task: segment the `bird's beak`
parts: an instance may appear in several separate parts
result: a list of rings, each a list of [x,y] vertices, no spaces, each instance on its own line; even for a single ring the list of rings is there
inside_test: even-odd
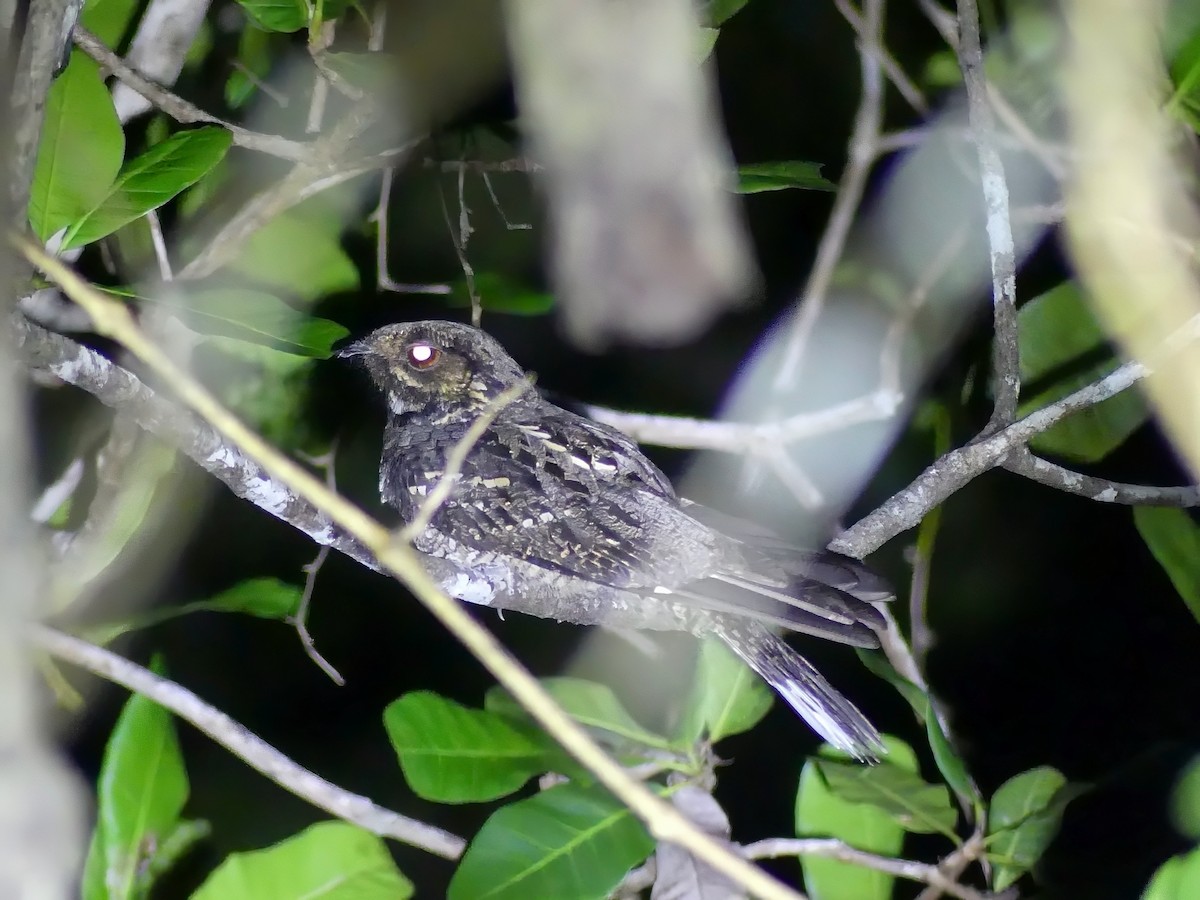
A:
[[[334,354],[338,359],[345,360],[363,356],[370,352],[370,347],[366,339],[348,344]]]

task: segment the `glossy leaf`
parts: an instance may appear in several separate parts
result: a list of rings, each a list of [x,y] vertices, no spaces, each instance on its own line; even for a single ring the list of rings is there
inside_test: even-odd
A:
[[[795,824],[797,837],[836,837],[859,849],[889,857],[897,857],[902,849],[905,830],[893,815],[872,804],[849,801],[830,790],[818,768],[819,759],[809,758],[802,769],[795,804]],[[892,896],[894,876],[848,863],[816,856],[801,856],[800,861],[807,893],[814,900],[886,900]],[[912,748],[897,738],[885,736],[888,763],[913,774],[917,774],[917,761]],[[822,755],[841,756],[840,752],[825,746]]]
[[[1065,282],[1024,305],[1018,313],[1022,381],[1029,383],[1045,378],[1061,368],[1083,367],[1022,402],[1020,409],[1021,416],[1044,406],[1104,376],[1116,368],[1117,362],[1106,348],[1107,336],[1094,317],[1086,300],[1074,282]],[[1102,459],[1119,446],[1149,419],[1149,409],[1137,389],[1130,389],[1092,407],[1075,413],[1032,439],[1031,446],[1037,451],[1083,462],[1092,462]]]
[[[958,815],[946,786],[927,783],[915,772],[889,761],[868,765],[818,758],[813,761],[831,793],[849,803],[869,803],[888,813],[905,829],[917,833],[941,833],[954,840],[954,829]]]
[[[1200,528],[1186,510],[1166,507],[1135,507],[1134,520],[1141,537],[1170,579],[1176,590],[1196,619],[1200,622]]]
[[[165,840],[176,828],[189,792],[188,781],[171,714],[156,703],[140,695],[134,695],[127,702],[109,738],[102,762],[97,791],[98,815],[96,845],[103,860],[104,880],[110,900],[136,896],[139,873],[148,865],[157,845]],[[151,667],[161,673],[162,666],[156,661]]]
[[[742,165],[738,167],[738,183],[737,192],[746,194],[791,189],[800,189],[826,191],[835,191],[838,186],[821,175],[822,165],[817,163],[802,161],[780,161],[774,162]]]
[[[342,822],[323,822],[312,826],[297,835],[265,849],[231,854],[192,896],[192,900],[379,900],[405,900],[414,894],[413,886],[398,869],[382,839],[358,827]]]
[[[709,638],[702,642],[697,658],[695,679],[681,718],[679,737],[683,743],[691,743],[705,733],[713,742],[751,729],[765,716],[774,701],[774,695],[762,680],[717,639]]]
[[[645,728],[634,720],[608,685],[572,677],[543,678],[540,683],[570,716],[590,730],[600,732],[609,738],[609,743],[629,744],[667,750],[670,745],[666,739]],[[485,708],[489,711],[518,720],[531,721],[527,713],[508,692],[499,687],[489,690],[485,698]]]
[[[407,694],[390,704],[384,712],[384,724],[410,787],[421,798],[446,803],[478,802],[499,798],[519,789],[532,777],[544,771],[544,747],[513,724],[505,717],[489,711],[467,708],[431,692],[422,691]]]
[[[92,208],[106,196],[120,168],[124,152],[124,135],[107,89],[101,78],[98,65],[80,51],[72,51],[68,68],[52,83],[46,99],[45,117],[31,187],[29,218],[34,234],[45,241]]]
[[[629,869],[643,861],[653,849],[653,842],[641,824],[625,806],[599,787],[584,788],[570,782],[501,808],[488,819],[469,846],[451,882],[448,894],[449,900],[524,900],[553,897],[601,900],[609,895]]]
[[[151,148],[125,165],[105,197],[72,225],[64,242],[64,248],[83,246],[111,234],[124,225],[165,204],[209,172],[221,161],[231,144],[232,136],[226,129],[215,126],[208,126],[178,133]]]
[[[1066,800],[1067,781],[1063,775],[1050,766],[1028,770],[1006,781],[994,794],[989,809],[988,835],[989,857],[994,863],[994,890],[1004,890],[1033,868],[1057,833]]]
[[[193,292],[186,297],[179,311],[192,329],[205,333],[244,340],[297,356],[325,359],[332,355],[334,345],[349,335],[348,329],[332,320],[315,317],[294,308],[272,294],[244,288],[218,288]]]
[[[86,0],[80,18],[80,25],[94,35],[104,44],[109,47],[118,47],[127,33],[136,15],[142,6],[139,0]]]

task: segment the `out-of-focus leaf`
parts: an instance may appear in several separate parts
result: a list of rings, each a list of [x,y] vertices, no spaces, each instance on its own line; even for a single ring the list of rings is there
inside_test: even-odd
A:
[[[64,248],[83,246],[108,235],[127,223],[165,204],[212,169],[224,156],[232,142],[231,132],[216,126],[208,126],[178,133],[151,148],[124,166],[112,187],[98,204],[73,223],[64,241]]]
[[[271,67],[271,33],[248,23],[240,33],[237,54],[237,60],[240,65],[233,70],[226,82],[224,94],[226,103],[231,109],[240,109],[254,93],[261,81],[267,77]]]
[[[103,860],[104,881],[110,898],[131,898],[139,895],[137,884],[140,874],[149,863],[159,842],[163,841],[176,829],[189,792],[188,780],[170,713],[149,699],[135,694],[127,702],[109,738],[101,767],[97,793],[98,809],[97,834],[93,842]],[[163,665],[156,659],[151,668],[160,673]]]
[[[872,765],[859,764],[828,759],[817,758],[813,761],[831,793],[847,802],[871,804],[888,813],[906,830],[918,833],[940,833],[955,840],[954,828],[958,815],[946,786],[927,783],[915,772],[887,761]]]
[[[1020,415],[1049,404],[1111,372],[1118,362],[1104,349],[1107,339],[1076,283],[1069,280],[1035,298],[1019,310],[1018,317],[1022,380],[1029,384],[1079,360],[1097,356],[1102,358],[1021,402]],[[1031,440],[1032,449],[1077,461],[1092,462],[1100,460],[1121,444],[1149,419],[1149,408],[1135,388],[1072,415]]]
[[[1185,510],[1166,507],[1135,507],[1133,513],[1136,526],[1146,545],[1167,574],[1182,599],[1195,618],[1200,622],[1200,528]]]
[[[663,840],[655,849],[656,875],[650,900],[740,900],[745,897],[745,892],[729,878],[679,845]],[[705,833],[724,843],[729,842],[731,827],[725,812],[711,794],[695,786],[683,785],[670,796],[670,802]]]
[[[381,52],[326,52],[320,58],[321,67],[326,73],[352,87],[374,96],[385,95],[399,84],[403,74],[395,56]]]
[[[898,856],[903,846],[904,828],[892,814],[872,804],[849,801],[830,790],[818,769],[819,760],[811,757],[802,769],[795,805],[796,834],[800,837],[836,837],[859,849],[889,857]],[[802,856],[800,860],[807,892],[814,900],[888,900],[892,895],[894,876],[848,863],[816,856]],[[892,736],[884,736],[888,763],[916,775],[917,763],[913,750],[904,742]],[[821,749],[823,755],[843,755],[827,745]]]
[[[767,714],[774,700],[774,695],[761,679],[716,639],[710,638],[703,641],[697,658],[695,679],[683,712],[677,740],[687,746],[706,733],[713,742],[751,729]]]
[[[266,619],[283,620],[296,612],[303,593],[302,587],[271,577],[247,579],[203,602],[204,608],[220,611],[239,612]]]
[[[211,362],[217,369],[212,382],[227,406],[256,427],[270,441],[283,448],[304,448],[312,453],[313,437],[307,417],[310,378],[314,364],[313,358],[284,352],[268,346],[214,335],[204,342],[203,349],[217,358]]]
[[[105,197],[120,168],[124,152],[124,134],[107,90],[100,76],[98,65],[80,51],[74,50],[66,69],[52,84],[46,99],[45,116],[31,188],[28,219],[35,234],[44,241],[92,208]]]
[[[970,803],[978,817],[982,812],[982,799],[978,787],[970,777],[963,761],[943,730],[932,706],[932,701],[928,701],[924,715],[930,746],[939,770],[948,785],[966,802]]]
[[[532,316],[545,314],[553,309],[555,300],[552,293],[534,290],[504,275],[493,272],[481,272],[474,275],[475,287],[484,310],[503,314]],[[446,302],[452,307],[467,307],[471,302],[469,287],[463,278],[451,285],[451,292]]]
[[[414,895],[413,885],[398,869],[382,839],[358,827],[342,822],[323,822],[312,826],[295,836],[265,849],[231,854],[192,896],[192,900],[362,900],[404,900]]]
[[[668,749],[671,745],[665,738],[645,728],[635,721],[610,688],[606,685],[578,678],[564,676],[542,679],[541,684],[568,714],[590,730],[601,732],[620,744],[630,744],[659,749]],[[497,686],[486,693],[485,709],[513,719],[530,722],[528,714],[507,691]]]
[[[294,32],[306,27],[309,21],[308,9],[303,0],[237,0],[249,17],[264,29],[276,32]]]
[[[86,0],[81,14],[80,25],[93,34],[105,45],[112,48],[119,48],[141,6],[140,0]]]
[[[1200,755],[1184,769],[1172,793],[1170,810],[1172,822],[1180,833],[1194,840],[1200,840]]]
[[[748,0],[711,0],[707,5],[707,22],[714,27],[720,26],[735,15],[747,4]]]
[[[629,870],[644,860],[653,848],[653,842],[641,824],[625,806],[599,787],[584,788],[570,782],[501,808],[488,819],[469,846],[449,886],[449,900],[529,900],[533,898],[606,898]]]
[[[445,803],[481,802],[504,796],[520,788],[532,777],[544,771],[545,748],[503,716],[489,711],[468,708],[431,692],[421,691],[404,695],[389,705],[384,712],[384,724],[410,787],[419,797]]]
[[[1004,890],[1033,868],[1057,833],[1066,800],[1064,789],[1067,785],[1065,777],[1052,767],[1044,766],[1021,773],[1005,782],[994,794],[989,809],[989,857],[994,863],[994,890]]]
[[[323,221],[293,214],[286,214],[276,218],[251,236],[231,267],[235,271],[243,273],[258,284],[283,289],[295,298],[302,300],[314,300],[329,294],[357,289],[360,282],[358,270],[342,248],[339,239],[340,225],[336,219]]]
[[[781,161],[775,162],[742,165],[737,169],[739,178],[737,192],[745,194],[790,189],[799,189],[829,191],[835,191],[837,186],[821,175],[822,164],[804,161]]]
[[[1200,895],[1200,848],[1185,854],[1171,858],[1160,867],[1143,894],[1141,900],[1191,900]]]

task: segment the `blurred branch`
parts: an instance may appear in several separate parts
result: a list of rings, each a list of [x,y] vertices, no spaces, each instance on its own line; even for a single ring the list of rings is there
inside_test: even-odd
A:
[[[878,157],[884,110],[884,92],[881,74],[881,58],[884,0],[866,0],[857,30],[862,83],[862,93],[849,142],[847,163],[841,178],[829,220],[819,242],[813,267],[801,294],[800,306],[785,348],[782,361],[774,379],[775,389],[790,389],[803,359],[807,343],[823,308],[836,266],[843,254],[853,221],[862,200],[871,168]]]
[[[450,860],[458,859],[467,844],[463,839],[443,830],[379,806],[367,798],[342,789],[301,766],[227,715],[204,701],[188,689],[104,648],[56,630],[42,626],[32,626],[32,637],[37,646],[59,658],[146,697],[188,722],[274,783],[317,807],[380,836],[394,839]]]
[[[188,406],[228,442],[250,458],[293,496],[298,496],[370,550],[382,566],[406,585],[414,595],[485,667],[559,744],[644,822],[653,837],[679,845],[751,892],[768,900],[796,900],[798,895],[762,870],[733,853],[695,826],[689,819],[633,778],[577,723],[568,716],[527,669],[457,601],[450,598],[431,577],[417,553],[380,524],[247,428],[140,330],[127,307],[92,288],[77,275],[33,245],[21,241],[21,251],[88,311],[99,333],[118,341],[152,370]],[[270,497],[273,506],[283,498],[277,494]]]
[[[992,284],[994,319],[992,388],[994,397],[994,409],[986,429],[990,433],[1011,423],[1016,415],[1020,389],[1019,356],[1016,304],[1016,254],[1009,209],[1009,188],[997,145],[995,124],[984,67],[976,0],[958,0],[959,45],[957,51],[967,93],[969,121],[979,160],[981,185],[985,202]]]
[[[138,25],[127,52],[127,65],[159,84],[170,85],[175,83],[182,71],[189,51],[196,39],[210,6],[210,0],[150,0],[138,20]],[[122,83],[115,85],[111,95],[120,121],[124,124],[152,108],[152,99],[122,79]]]
[[[277,135],[257,133],[221,119],[204,111],[165,88],[148,79],[132,68],[95,36],[81,26],[76,26],[73,33],[74,43],[87,55],[180,124],[214,124],[229,130],[235,145],[285,159],[297,161],[309,158],[313,152],[312,146]]]
[[[1079,473],[1039,457],[1026,448],[1020,448],[1009,455],[1002,463],[1003,468],[1044,485],[1098,502],[1133,505],[1193,507],[1200,504],[1200,485],[1173,487],[1129,484]]]
[[[929,114],[928,102],[920,88],[910,79],[892,53],[880,42],[878,48],[881,65],[889,80],[913,109],[923,117]],[[860,54],[865,40],[864,33],[868,27],[863,17],[851,4],[848,0],[835,0],[835,5],[839,12],[851,26],[860,41]]]

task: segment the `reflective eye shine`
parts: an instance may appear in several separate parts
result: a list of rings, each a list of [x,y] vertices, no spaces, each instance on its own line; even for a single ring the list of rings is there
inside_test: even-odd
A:
[[[410,366],[416,369],[429,369],[438,363],[442,352],[439,348],[431,344],[423,342],[417,342],[409,346],[406,351],[407,360]]]

